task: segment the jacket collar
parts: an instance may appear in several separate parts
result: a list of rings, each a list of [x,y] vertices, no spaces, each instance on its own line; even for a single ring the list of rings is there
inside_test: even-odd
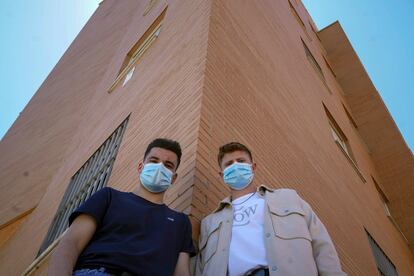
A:
[[[232,199],[231,196],[228,196],[220,202],[218,206],[213,212],[214,213],[221,211],[223,209],[228,206],[231,206]],[[264,196],[267,190],[269,192],[274,192],[274,189],[270,188],[263,184],[259,186],[258,186],[256,191],[262,196]]]

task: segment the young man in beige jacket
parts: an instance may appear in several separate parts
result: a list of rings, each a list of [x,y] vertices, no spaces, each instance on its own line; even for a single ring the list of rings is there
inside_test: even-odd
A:
[[[256,170],[256,165],[253,161],[251,151],[242,144],[233,142],[220,147],[218,158],[220,169],[220,175],[224,183],[231,188],[231,196],[221,201],[217,209],[202,221],[199,245],[200,251],[196,261],[196,275],[218,276],[249,275],[281,275],[285,276],[302,275],[310,276],[317,275],[346,275],[342,270],[335,248],[325,227],[311,208],[293,189],[280,189],[274,190],[262,185],[258,187],[254,182],[254,174]]]

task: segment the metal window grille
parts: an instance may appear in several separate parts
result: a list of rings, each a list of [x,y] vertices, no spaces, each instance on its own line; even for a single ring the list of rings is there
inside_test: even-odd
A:
[[[375,260],[377,264],[377,268],[380,275],[389,276],[398,276],[398,274],[395,266],[391,261],[373,238],[368,232],[366,232],[368,237],[369,243],[371,247]]]
[[[113,167],[114,161],[126,127],[128,120],[127,118],[111,135],[96,151],[74,175],[71,179],[68,187],[64,195],[56,214],[45,238],[40,248],[38,255],[39,255],[68,228],[68,219],[72,212],[84,202],[93,194],[97,191],[106,186]]]

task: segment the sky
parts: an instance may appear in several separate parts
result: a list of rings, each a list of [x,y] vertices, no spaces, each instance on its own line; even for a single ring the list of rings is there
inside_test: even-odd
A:
[[[414,17],[411,13],[414,9],[414,0],[406,0],[392,1],[386,0],[301,0],[319,29],[321,29],[338,20],[365,68],[373,83],[379,93],[411,151],[414,152]]]
[[[0,35],[1,39],[0,48],[0,137],[2,138],[43,82],[96,9],[102,0],[37,0],[33,1],[23,0],[2,0],[0,6]]]
[[[338,19],[350,41],[408,145],[413,152],[414,146],[414,18],[411,13],[414,9],[414,0],[391,1],[385,0],[302,0],[320,30]],[[0,44],[0,137],[4,136],[15,120],[56,64],[98,6],[101,0],[38,0],[34,1],[20,0],[3,0],[0,6],[0,36],[3,40]]]

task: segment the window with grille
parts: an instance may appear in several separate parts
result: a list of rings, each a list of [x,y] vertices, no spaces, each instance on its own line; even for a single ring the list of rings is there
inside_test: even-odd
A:
[[[380,275],[389,276],[398,276],[398,274],[395,266],[380,247],[370,234],[366,231],[370,246],[376,262],[378,271]]]
[[[52,223],[39,251],[39,255],[61,235],[68,227],[68,219],[71,213],[90,197],[94,193],[104,187],[105,187],[109,179],[116,155],[127,125],[128,119],[126,119],[111,135],[96,151],[72,177],[55,216]]]
[[[122,66],[117,77],[111,86],[108,92],[112,92],[118,85],[122,80],[122,86],[125,86],[127,82],[131,79],[134,73],[135,69],[136,62],[142,57],[145,52],[155,41],[159,36],[164,19],[166,12],[167,8],[165,8],[143,35],[135,44],[130,50],[127,54],[125,58]]]

